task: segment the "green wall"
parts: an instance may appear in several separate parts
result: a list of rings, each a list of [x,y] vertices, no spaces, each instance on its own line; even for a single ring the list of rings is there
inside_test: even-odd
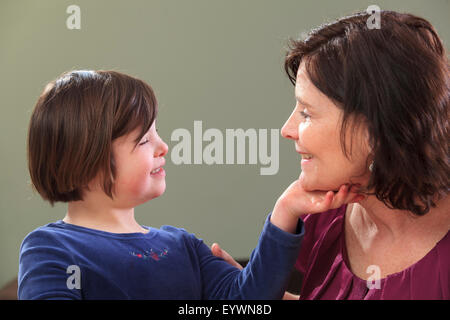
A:
[[[26,140],[28,121],[37,98],[46,83],[65,71],[72,69],[114,69],[142,78],[153,86],[160,104],[158,121],[159,133],[171,148],[176,144],[170,140],[171,134],[176,128],[186,128],[193,134],[194,120],[202,120],[203,129],[216,128],[225,133],[225,129],[280,129],[294,107],[293,89],[283,72],[282,66],[286,40],[330,20],[376,4],[382,8],[414,13],[430,19],[447,45],[450,39],[449,19],[450,1],[333,1],[189,0],[140,1],[74,0],[0,0],[0,89],[1,105],[0,128],[1,172],[0,177],[0,287],[17,275],[19,247],[23,238],[36,227],[65,217],[66,205],[61,204],[51,207],[32,192],[26,164]],[[300,165],[292,143],[279,138],[279,169],[276,175],[260,175],[261,165],[174,165],[167,154],[167,188],[164,195],[136,209],[136,218],[142,224],[157,227],[166,224],[182,227],[204,239],[207,244],[218,242],[235,257],[248,257],[255,245],[266,216],[283,190],[299,175]],[[81,30],[69,30],[66,26],[66,8],[74,3],[81,8]]]

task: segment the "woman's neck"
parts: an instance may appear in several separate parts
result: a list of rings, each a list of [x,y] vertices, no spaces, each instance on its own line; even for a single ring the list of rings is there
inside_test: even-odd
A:
[[[410,212],[405,210],[394,210],[387,207],[384,203],[380,201],[374,196],[369,196],[358,204],[355,204],[352,209],[352,214],[354,221],[358,221],[360,226],[364,230],[366,234],[376,235],[394,242],[400,239],[404,239],[406,235],[411,234],[419,235],[425,232],[440,230],[446,234],[450,226],[450,218],[448,214],[450,206],[450,197],[446,197],[436,202],[436,208],[431,208],[428,213],[423,216],[417,216]]]

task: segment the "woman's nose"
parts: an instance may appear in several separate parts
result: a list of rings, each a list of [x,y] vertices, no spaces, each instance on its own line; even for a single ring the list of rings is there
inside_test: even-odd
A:
[[[295,115],[296,113],[295,108],[294,110],[286,122],[283,126],[281,130],[281,134],[284,138],[294,140],[298,140],[298,122]]]

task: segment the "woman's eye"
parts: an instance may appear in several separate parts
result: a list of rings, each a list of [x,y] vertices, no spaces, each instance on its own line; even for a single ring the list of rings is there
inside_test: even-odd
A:
[[[148,142],[150,141],[147,139],[146,140],[140,143],[139,144],[139,145],[143,145],[147,143]]]
[[[309,119],[310,117],[308,114],[303,111],[300,111],[300,113],[302,116],[303,117],[306,119]]]

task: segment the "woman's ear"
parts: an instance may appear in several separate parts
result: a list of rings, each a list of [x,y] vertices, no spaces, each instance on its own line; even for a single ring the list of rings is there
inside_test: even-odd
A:
[[[375,142],[373,138],[370,134],[368,125],[364,122],[365,123],[361,126],[362,128],[361,132],[362,136],[362,142],[364,146],[363,148],[366,155],[367,153],[368,163],[370,163],[374,160],[375,154]]]

